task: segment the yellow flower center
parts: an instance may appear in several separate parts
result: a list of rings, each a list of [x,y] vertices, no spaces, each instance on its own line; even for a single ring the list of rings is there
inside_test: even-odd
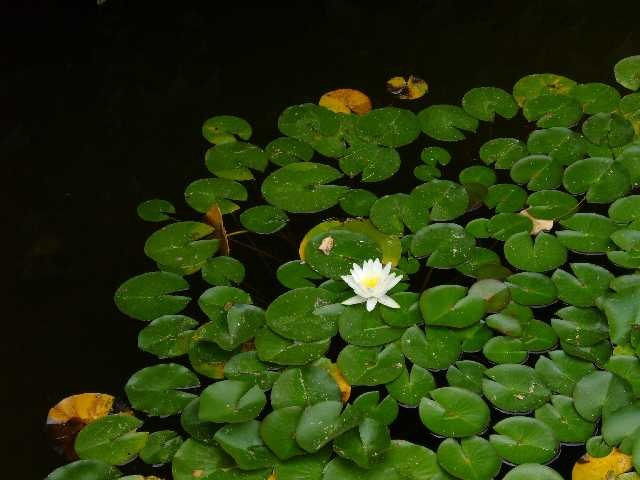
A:
[[[380,281],[380,276],[370,276],[372,277],[367,277],[363,278],[361,282],[363,286],[367,287],[368,288],[373,288],[377,286]]]

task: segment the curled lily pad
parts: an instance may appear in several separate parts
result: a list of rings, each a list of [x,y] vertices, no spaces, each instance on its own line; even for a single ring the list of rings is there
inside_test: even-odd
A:
[[[175,207],[168,201],[160,199],[152,199],[140,203],[137,208],[137,214],[142,220],[150,222],[161,222],[170,219],[172,214],[175,214]]]
[[[180,276],[173,273],[157,271],[145,273],[129,279],[119,287],[114,296],[115,302],[120,311],[133,318],[149,321],[163,315],[169,315],[178,313],[183,310],[190,301],[189,297],[169,294],[189,289],[189,284]]]
[[[183,410],[196,395],[183,390],[192,389],[199,386],[200,382],[196,375],[184,366],[173,363],[167,363],[144,368],[132,375],[125,386],[125,391],[129,401],[133,408],[144,412],[151,416],[164,416],[176,414]]]
[[[230,213],[239,209],[241,207],[234,201],[246,201],[248,197],[247,189],[240,183],[233,180],[222,178],[207,178],[194,181],[188,185],[185,191],[185,200],[193,209],[201,213],[206,213],[213,204],[217,204],[222,214]]]
[[[490,418],[489,408],[480,396],[468,390],[456,387],[443,387],[431,391],[428,396],[422,399],[419,406],[420,419],[428,429],[438,435],[449,437],[465,437],[481,433],[487,428]]]
[[[443,468],[457,478],[465,479],[486,480],[492,479],[499,473],[501,466],[501,459],[488,441],[481,437],[475,436],[464,438],[459,441],[451,438],[446,439],[439,445],[437,453],[438,457],[438,461]]]
[[[423,132],[436,140],[447,141],[459,141],[465,138],[463,131],[475,132],[479,123],[477,119],[471,116],[460,107],[451,105],[433,105],[423,110],[417,115]]]
[[[492,87],[480,87],[471,89],[463,96],[462,103],[463,108],[468,114],[482,121],[494,121],[496,113],[504,118],[511,119],[518,113],[518,106],[511,95],[503,89]]]
[[[286,165],[272,173],[264,180],[261,189],[266,200],[271,204],[286,211],[297,213],[309,213],[321,211],[336,205],[347,187],[327,184],[342,177],[339,171],[327,165],[309,162],[299,162]]]
[[[492,445],[502,458],[511,463],[517,465],[527,463],[546,463],[555,456],[559,446],[556,438],[551,428],[541,421],[530,417],[514,416],[500,421],[494,425],[494,430],[498,433],[490,435],[490,441]]]
[[[268,163],[268,158],[262,149],[249,143],[237,141],[228,143],[220,144],[207,150],[205,157],[205,162],[208,170],[215,175],[222,178],[233,180],[252,180],[254,176],[251,170],[264,171]]]

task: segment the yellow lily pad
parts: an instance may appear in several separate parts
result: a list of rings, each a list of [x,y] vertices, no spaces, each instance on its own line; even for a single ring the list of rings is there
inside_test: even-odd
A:
[[[572,472],[572,480],[613,480],[618,475],[629,471],[633,468],[632,457],[621,452],[614,448],[609,455],[599,458],[593,457],[588,454],[582,455],[574,465]]]
[[[388,91],[399,99],[408,100],[413,100],[423,97],[428,91],[428,84],[422,79],[411,74],[407,79],[401,76],[392,77],[392,78],[388,80],[386,85]]]

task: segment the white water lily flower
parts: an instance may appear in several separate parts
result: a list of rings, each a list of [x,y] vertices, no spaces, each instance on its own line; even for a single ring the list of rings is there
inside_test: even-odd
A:
[[[341,277],[353,290],[356,295],[342,302],[342,304],[348,305],[352,305],[366,302],[366,307],[367,311],[372,311],[378,302],[391,308],[400,308],[400,305],[393,299],[385,294],[401,281],[403,275],[398,275],[390,273],[391,267],[391,263],[387,263],[384,267],[379,259],[365,261],[362,266],[353,264],[350,275],[346,275]]]

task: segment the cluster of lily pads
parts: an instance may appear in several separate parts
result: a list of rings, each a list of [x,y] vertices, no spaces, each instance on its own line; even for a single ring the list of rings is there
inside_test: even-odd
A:
[[[123,477],[119,467],[137,458],[150,465],[172,464],[173,479],[367,480],[492,479],[501,474],[508,480],[563,478],[549,466],[563,444],[583,444],[590,455],[601,458],[615,449],[632,456],[637,469],[640,465],[640,235],[640,196],[632,193],[640,184],[640,93],[624,94],[603,83],[578,83],[558,74],[533,74],[518,80],[511,93],[494,87],[472,88],[459,105],[430,105],[418,113],[395,107],[376,108],[364,114],[337,113],[312,103],[289,107],[278,117],[281,135],[264,148],[250,143],[252,127],[239,117],[217,116],[205,122],[202,133],[211,144],[204,159],[211,176],[190,183],[184,199],[203,219],[177,221],[172,203],[157,199],[142,203],[137,211],[144,220],[168,223],[150,235],[143,249],[157,269],[124,281],[114,296],[122,313],[146,323],[138,338],[139,348],[162,361],[133,373],[124,389],[135,414],[109,414],[88,424],[74,440],[78,460],[50,473],[48,480],[146,478],[139,474]],[[272,235],[285,227],[295,214],[314,214],[339,206],[345,218],[322,221],[300,240],[299,258],[280,265],[275,276],[287,291],[260,308],[243,288],[246,267],[230,254],[223,219],[236,214],[249,235]],[[460,141],[497,115],[511,120],[520,112],[537,127],[527,138],[494,138],[481,145],[478,162],[459,171],[457,181],[441,177],[451,158],[446,142]],[[341,304],[354,293],[341,278],[356,264],[378,258],[404,279],[388,293],[401,308]],[[340,182],[343,177],[359,177],[361,186],[390,179],[405,161],[397,149],[418,140],[428,142],[413,173],[420,183],[410,191],[381,196]],[[436,451],[390,435],[400,409],[414,408],[427,436],[443,437]],[[623,59],[614,67],[617,82],[631,91],[640,88],[640,56]],[[429,270],[458,272],[462,284],[414,285]],[[179,429],[146,432],[142,418],[179,416]],[[262,204],[243,209],[249,195],[244,182],[255,182],[261,180]],[[195,298],[201,316],[181,314]],[[191,292],[201,276],[208,287],[202,292]],[[506,414],[492,424],[492,408]]]

